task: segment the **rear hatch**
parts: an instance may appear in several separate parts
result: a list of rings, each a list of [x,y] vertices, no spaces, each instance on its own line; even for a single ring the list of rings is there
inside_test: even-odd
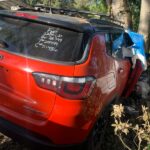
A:
[[[1,114],[5,114],[12,115],[18,118],[26,120],[46,120],[49,116],[51,112],[54,105],[56,93],[55,92],[41,88],[36,82],[33,73],[43,73],[52,75],[67,76],[73,76],[74,72],[74,65],[67,65],[80,59],[82,55],[83,48],[82,42],[83,34],[78,32],[52,25],[42,24],[32,20],[28,20],[20,18],[13,18],[0,15],[0,104],[1,104],[0,108]],[[42,77],[41,79],[43,83],[44,82]]]

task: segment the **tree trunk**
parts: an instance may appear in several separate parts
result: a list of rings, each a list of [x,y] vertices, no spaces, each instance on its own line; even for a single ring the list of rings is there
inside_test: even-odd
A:
[[[139,33],[143,34],[144,36],[145,42],[145,46],[147,53],[149,49],[150,51],[150,0],[141,0],[141,8],[140,17],[139,30],[138,28]]]
[[[107,3],[109,8],[109,12],[112,18],[113,17],[115,19],[120,21],[124,23],[124,27],[127,28],[132,28],[132,15],[128,5],[127,0],[106,0]]]

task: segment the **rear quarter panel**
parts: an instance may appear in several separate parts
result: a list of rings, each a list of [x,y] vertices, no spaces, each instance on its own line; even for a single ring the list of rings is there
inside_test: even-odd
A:
[[[115,65],[115,61],[108,56],[106,52],[105,39],[104,35],[102,34],[98,34],[100,35],[95,35],[92,40],[89,57],[85,63],[78,65],[75,66],[75,69],[74,76],[94,76],[96,79],[96,84],[93,91],[91,96],[86,100],[82,103],[84,103],[81,109],[81,120],[86,120],[89,124],[90,122],[90,127],[88,126],[90,128],[92,127],[95,122],[95,121],[100,115],[102,111],[105,107],[108,104],[112,101],[117,92],[117,83]]]

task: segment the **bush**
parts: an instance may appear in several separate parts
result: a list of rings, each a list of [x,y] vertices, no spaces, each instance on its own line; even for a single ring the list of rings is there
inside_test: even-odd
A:
[[[149,111],[148,107],[142,106],[141,109],[141,116],[138,117],[134,120],[130,122],[128,119],[128,116],[126,119],[125,113],[125,109],[123,105],[121,104],[119,105],[114,105],[113,108],[113,112],[111,113],[111,117],[112,115],[114,119],[114,123],[112,125],[114,128],[114,132],[116,136],[118,136],[119,139],[125,148],[129,150],[133,150],[133,146],[132,148],[130,143],[126,140],[131,133],[133,137],[132,141],[132,145],[133,144],[135,149],[139,150],[143,149],[144,150],[150,150],[150,109]]]

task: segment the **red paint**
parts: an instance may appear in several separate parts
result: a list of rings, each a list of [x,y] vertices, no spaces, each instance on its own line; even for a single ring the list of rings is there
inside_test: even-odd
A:
[[[19,17],[23,17],[29,19],[33,19],[33,20],[38,18],[38,16],[32,15],[28,13],[17,12],[16,15],[17,16]]]
[[[130,96],[134,89],[141,75],[144,70],[143,71],[142,62],[141,64],[140,60],[137,60],[135,67],[132,71],[129,77],[129,79],[127,83],[125,92],[124,93],[124,97],[127,98]]]
[[[31,59],[16,55],[10,53],[2,50],[0,51],[0,55],[4,55],[4,59],[0,61],[0,116],[30,130],[49,138],[53,143],[58,144],[68,144],[81,143],[88,137],[95,122],[98,117],[107,104],[111,102],[112,98],[117,95],[121,95],[127,81],[130,68],[130,63],[127,61],[119,61],[113,58],[106,53],[105,39],[103,35],[97,35],[91,40],[90,51],[88,58],[84,63],[77,65],[66,65],[54,64]],[[43,72],[48,74],[69,77],[84,77],[91,76],[96,79],[96,83],[92,92],[90,96],[84,100],[64,98],[64,97],[59,95],[52,91],[39,87],[34,78],[32,74],[34,72]],[[26,13],[17,13],[16,15],[21,17],[32,18],[36,19],[36,16],[33,16]],[[73,85],[70,85],[70,90],[76,88],[77,92],[79,89]],[[121,67],[124,71],[124,73],[118,71]]]

